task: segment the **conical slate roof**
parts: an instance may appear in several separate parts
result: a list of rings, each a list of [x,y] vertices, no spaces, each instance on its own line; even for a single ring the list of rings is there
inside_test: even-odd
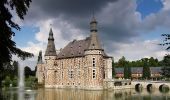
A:
[[[96,25],[97,27],[97,22],[95,18],[93,17],[92,21],[90,22],[90,26],[91,36],[86,38],[87,39],[79,40],[74,40],[69,43],[62,49],[61,50],[57,56],[58,59],[66,58],[77,57],[85,56],[85,51],[88,50],[94,49],[94,50],[98,49],[96,50],[103,50],[100,44],[100,42],[97,35],[97,30]],[[105,52],[103,52],[103,56],[106,57],[108,57]]]
[[[36,63],[41,64],[43,63],[42,58],[42,51],[40,51],[39,54],[38,58],[38,62]]]
[[[56,51],[54,41],[53,32],[51,27],[49,34],[48,43],[45,54],[45,56],[56,56]]]
[[[88,48],[89,49],[102,49],[100,42],[97,35],[97,22],[95,18],[93,16],[91,23],[90,21],[90,26],[91,30],[90,28],[91,33],[90,40],[90,44]]]

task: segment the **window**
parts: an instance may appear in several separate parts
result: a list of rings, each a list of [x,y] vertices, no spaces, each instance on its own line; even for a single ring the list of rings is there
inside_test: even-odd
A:
[[[96,66],[95,62],[96,64],[95,59],[96,58],[93,58],[92,63],[93,68],[97,67]]]
[[[63,71],[62,74],[61,78],[63,79]]]
[[[80,70],[80,60],[78,60],[78,67]]]
[[[73,78],[73,71],[70,71],[70,78]]]
[[[63,70],[63,61],[61,64]]]
[[[97,70],[93,69],[92,72],[93,79],[97,78],[96,77],[96,73],[94,72]]]
[[[92,44],[92,48],[95,49],[95,44]]]
[[[78,70],[78,76],[80,79],[80,70]]]
[[[73,71],[71,70],[69,70],[68,73],[69,78],[72,79],[73,77]]]

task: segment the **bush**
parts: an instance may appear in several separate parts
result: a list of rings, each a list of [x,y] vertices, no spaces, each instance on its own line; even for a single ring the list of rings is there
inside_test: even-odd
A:
[[[8,76],[6,76],[4,82],[3,83],[5,87],[9,87],[12,82],[11,81],[10,77]]]
[[[18,80],[16,76],[15,76],[13,80],[12,79],[12,83],[13,87],[17,87],[18,85]]]
[[[36,83],[36,78],[33,76],[28,76],[30,77],[26,78],[25,82],[25,86],[28,87],[34,87],[34,86]]]

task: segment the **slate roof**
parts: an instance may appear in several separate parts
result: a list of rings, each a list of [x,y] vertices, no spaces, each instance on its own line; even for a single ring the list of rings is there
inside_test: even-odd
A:
[[[42,58],[42,51],[39,51],[38,61],[37,64],[42,64],[43,63]]]
[[[87,39],[79,40],[74,40],[71,42],[67,44],[69,45],[67,45],[61,50],[57,56],[57,59],[70,58],[76,57],[80,57],[85,56],[85,50],[88,50],[89,49],[90,41],[91,43],[91,38],[89,37],[85,38]],[[104,51],[103,50],[103,55],[105,58],[109,57],[109,55],[108,57]]]
[[[56,51],[54,41],[52,29],[50,29],[48,41],[47,47],[45,52],[45,56],[56,56]]]
[[[124,74],[124,68],[116,68],[114,69],[116,74]]]
[[[105,58],[110,58],[110,57],[106,55],[106,54],[102,48],[100,44],[100,42],[97,36],[97,22],[94,17],[90,23],[91,29],[91,33],[90,37],[85,38],[87,39],[79,40],[74,40],[69,43],[62,49],[61,49],[57,55],[56,54],[55,46],[54,41],[52,29],[50,29],[49,35],[47,48],[45,54],[45,56],[57,56],[57,59],[67,58],[80,57],[85,56],[85,50],[100,50],[104,52],[102,53]]]
[[[131,73],[134,74],[138,74],[136,73],[141,74],[143,73],[143,67],[131,67]]]
[[[161,73],[162,71],[162,67],[150,67],[150,70],[151,74],[157,73]]]
[[[75,57],[79,57],[84,56],[85,49],[87,49],[89,45],[90,41],[90,37],[85,38],[87,39],[81,40],[73,40],[72,42],[68,43],[68,45],[61,50],[57,56],[57,58],[64,58]]]

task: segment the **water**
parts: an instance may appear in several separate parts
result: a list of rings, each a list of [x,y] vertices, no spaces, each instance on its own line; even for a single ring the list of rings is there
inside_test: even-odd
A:
[[[18,70],[18,79],[19,77],[18,84],[18,88],[22,90],[23,88],[24,90],[25,84],[24,86],[25,81],[24,83],[25,78],[24,71],[24,67],[21,65],[23,64],[19,65]]]
[[[157,89],[151,90],[150,91],[141,88],[136,90],[134,89],[128,89],[109,91],[89,91],[85,90],[69,89],[45,89],[31,90],[27,88],[25,88],[24,83],[24,68],[23,66],[19,66],[19,71],[18,76],[19,74],[18,88],[11,88],[8,90],[4,90],[2,94],[4,98],[4,100],[170,100],[170,92],[162,92]]]
[[[10,90],[4,91],[4,96],[5,94],[8,98],[7,100],[170,100],[170,92],[164,93],[163,93],[158,90],[153,90],[152,92],[148,92],[148,91],[144,89],[141,91],[137,91],[133,89],[118,90],[112,91],[94,91],[80,90],[72,89],[74,90],[68,89],[41,89],[30,91],[25,91],[22,96],[23,96],[22,99],[19,98],[21,98],[19,94],[18,96],[18,92],[14,92],[17,91],[14,89],[12,90]]]

